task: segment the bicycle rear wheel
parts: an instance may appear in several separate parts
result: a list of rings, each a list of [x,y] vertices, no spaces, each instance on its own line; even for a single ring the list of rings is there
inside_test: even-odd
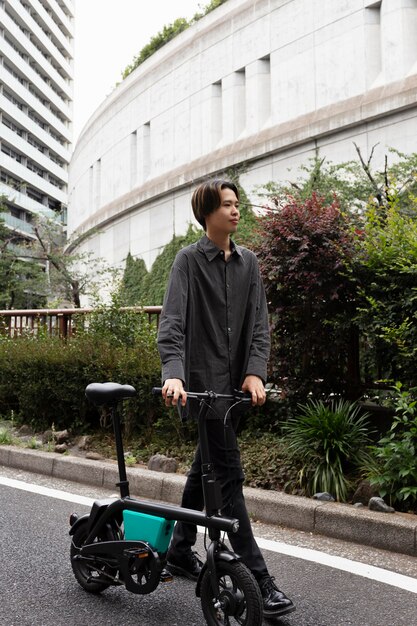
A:
[[[85,542],[88,535],[88,520],[84,521],[75,532],[72,538],[70,553],[71,559],[71,564],[75,578],[84,590],[90,593],[99,593],[106,589],[111,585],[110,578],[115,576],[118,570],[105,564],[94,563],[94,560],[88,561],[88,560],[73,558],[80,554],[80,549]],[[110,535],[113,534],[109,530],[101,536],[96,537],[95,541],[108,541],[114,538],[111,536],[103,536],[106,534]],[[109,576],[109,582],[104,582],[107,575]]]

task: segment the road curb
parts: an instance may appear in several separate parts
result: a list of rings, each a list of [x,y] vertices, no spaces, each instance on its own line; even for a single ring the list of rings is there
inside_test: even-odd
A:
[[[346,504],[331,502],[323,502],[275,491],[262,490],[246,487],[244,491],[248,511],[252,519],[265,523],[273,524],[401,553],[417,557],[417,515],[398,513],[378,513],[365,508],[358,509]],[[72,456],[65,456],[55,453],[24,449],[14,446],[0,446],[0,465],[47,475],[56,478],[60,478],[100,487],[112,489],[118,480],[117,464],[106,460],[98,461]],[[126,469],[132,495],[149,499],[159,500],[179,505],[186,477],[181,475],[163,473],[135,467]]]

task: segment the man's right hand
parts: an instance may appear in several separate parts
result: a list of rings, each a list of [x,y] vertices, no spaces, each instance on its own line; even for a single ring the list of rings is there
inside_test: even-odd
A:
[[[176,406],[180,398],[182,406],[185,406],[187,399],[187,395],[183,387],[183,383],[181,379],[172,378],[174,379],[167,379],[164,383],[162,390],[162,397],[164,398],[166,406]]]

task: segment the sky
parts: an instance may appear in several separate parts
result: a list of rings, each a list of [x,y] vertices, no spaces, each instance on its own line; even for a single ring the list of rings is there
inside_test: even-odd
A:
[[[121,75],[124,69],[150,40],[155,35],[178,17],[190,18],[208,4],[208,0],[75,0],[74,83],[74,144],[83,127],[97,108],[112,91],[117,82],[121,82]]]

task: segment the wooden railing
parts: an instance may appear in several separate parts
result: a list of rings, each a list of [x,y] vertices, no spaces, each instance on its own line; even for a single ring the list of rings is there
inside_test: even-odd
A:
[[[58,336],[64,338],[68,338],[75,334],[78,323],[84,325],[84,322],[88,322],[88,316],[96,309],[92,308],[75,308],[73,309],[44,309],[22,310],[0,310],[0,334],[15,338],[16,337],[31,335],[36,335],[40,332],[45,332],[49,335]],[[143,307],[123,307],[119,311],[130,311],[140,314],[146,313],[150,323],[154,323],[158,326],[162,306],[145,306]]]

